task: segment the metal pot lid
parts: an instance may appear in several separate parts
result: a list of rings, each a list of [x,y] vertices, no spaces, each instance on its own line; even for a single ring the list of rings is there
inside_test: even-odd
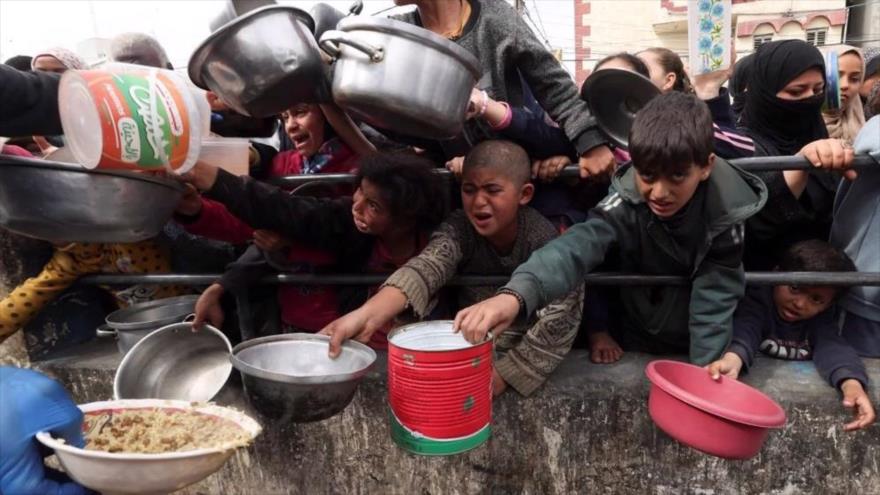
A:
[[[294,7],[274,5],[256,9],[232,20],[215,31],[204,40],[195,50],[188,63],[188,74],[192,82],[197,86],[203,89],[208,89],[201,77],[201,70],[205,60],[214,45],[222,38],[233,33],[243,24],[248,23],[253,18],[278,11],[290,11],[307,27],[310,32],[314,34],[315,24],[309,13]]]
[[[618,146],[627,147],[629,134],[636,113],[652,99],[660,94],[659,89],[647,78],[635,72],[623,69],[610,68],[597,71],[590,75],[584,83],[580,91],[581,98],[587,102],[600,129]]]
[[[182,296],[160,299],[136,304],[110,313],[105,320],[108,326],[118,331],[129,331],[160,328],[170,324],[179,323],[188,315],[192,313],[195,304],[199,296],[195,295]],[[157,317],[156,313],[166,313]]]
[[[376,359],[376,351],[363,344],[350,340],[343,343],[341,355],[332,361],[327,354],[330,340],[328,336],[305,333],[293,333],[262,337],[246,341],[237,345],[232,351],[232,365],[245,375],[277,382],[296,384],[327,384],[351,381],[364,375],[373,365]],[[259,349],[268,349],[273,347],[286,357],[285,364],[302,368],[310,366],[307,361],[311,360],[314,369],[304,371],[287,366],[288,372],[283,372],[280,367],[271,366],[266,363],[260,363],[250,354]],[[342,372],[339,371],[346,366],[346,359],[350,367]]]
[[[78,164],[50,161],[41,159],[20,157],[9,155],[0,155],[0,167],[22,167],[30,170],[34,169],[53,170],[91,175],[103,175],[119,177],[146,182],[168,187],[177,191],[183,191],[184,186],[177,181],[153,174],[133,171],[122,171],[106,169],[87,169]]]
[[[373,31],[381,33],[400,36],[447,54],[457,60],[471,73],[475,80],[479,80],[481,76],[481,71],[478,59],[467,50],[459,45],[447,39],[428,30],[412,24],[387,18],[373,17],[346,17],[339,22],[336,29],[344,32],[363,31]]]

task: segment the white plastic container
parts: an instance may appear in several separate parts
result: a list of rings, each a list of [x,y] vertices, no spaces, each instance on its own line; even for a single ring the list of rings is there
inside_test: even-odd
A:
[[[59,112],[67,144],[80,164],[87,168],[122,169],[149,171],[165,170],[179,174],[186,173],[194,166],[199,156],[204,123],[204,110],[184,78],[172,71],[128,64],[107,64],[96,70],[68,71],[62,76],[59,89]]]
[[[223,169],[235,175],[242,176],[249,174],[249,151],[250,145],[248,139],[238,138],[209,137],[202,140],[202,145],[199,160],[210,165]]]

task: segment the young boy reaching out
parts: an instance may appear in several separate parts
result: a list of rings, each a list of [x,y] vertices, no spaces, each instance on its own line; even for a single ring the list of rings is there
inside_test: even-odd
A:
[[[768,192],[760,180],[713,156],[712,118],[706,105],[693,96],[675,92],[653,98],[637,115],[629,137],[632,164],[621,167],[613,176],[611,193],[590,213],[589,219],[570,228],[565,234],[534,253],[528,261],[515,270],[510,281],[493,297],[459,312],[454,324],[471,343],[481,341],[490,331],[498,337],[520,316],[527,316],[582,284],[586,275],[603,261],[609,252],[616,251],[621,271],[653,275],[677,275],[689,278],[692,286],[626,287],[620,291],[621,309],[615,331],[625,349],[662,353],[688,352],[693,363],[704,365],[716,360],[726,348],[732,333],[732,316],[738,300],[744,292],[744,274],[741,262],[743,247],[743,221],[763,207]]]
[[[752,367],[754,354],[759,350],[764,354],[775,358],[791,360],[813,360],[819,373],[835,388],[842,392],[844,406],[853,410],[854,420],[843,427],[848,431],[865,428],[874,422],[875,414],[865,389],[868,379],[864,366],[856,352],[839,334],[835,322],[833,307],[836,300],[846,290],[832,286],[811,286],[780,285],[750,287],[735,311],[733,339],[723,357],[706,367],[716,380],[721,374],[736,379],[744,368],[747,372]],[[841,251],[820,240],[798,242],[786,251],[778,267],[782,271],[836,272],[855,271],[854,263]]]
[[[350,337],[367,342],[374,331],[384,327],[407,308],[411,308],[417,317],[423,318],[430,312],[437,292],[455,275],[508,275],[533,252],[557,236],[554,226],[536,211],[525,205],[531,200],[534,190],[530,182],[530,159],[522,148],[508,141],[485,141],[473,148],[464,160],[461,190],[463,209],[455,212],[435,231],[421,254],[411,259],[389,277],[379,292],[358,309],[338,319],[323,329],[322,333],[331,335],[330,355],[338,355],[340,342]],[[525,396],[531,394],[546,380],[570,349],[579,325],[583,295],[582,284],[575,284],[538,313],[537,317],[522,321],[496,341],[497,349],[508,351],[495,363],[493,391],[496,396],[509,385]],[[458,289],[459,308],[476,303],[494,294],[498,286],[466,286]]]

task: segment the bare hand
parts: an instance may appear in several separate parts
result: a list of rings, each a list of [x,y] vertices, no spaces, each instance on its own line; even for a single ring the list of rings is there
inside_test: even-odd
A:
[[[856,171],[850,168],[853,158],[853,150],[845,144],[842,140],[836,139],[823,139],[809,143],[800,150],[798,154],[808,159],[815,167],[830,171],[844,171],[844,175],[847,179],[854,180],[857,175]]]
[[[861,383],[854,379],[847,379],[841,385],[841,390],[843,394],[843,406],[852,410],[854,420],[844,426],[844,431],[853,431],[866,428],[875,422],[875,412],[870,400]]]
[[[253,237],[254,239],[254,244],[261,249],[268,252],[279,251],[286,247],[290,244],[289,241],[277,233],[269,230],[258,229],[254,231]]]
[[[709,364],[705,368],[714,380],[719,380],[722,375],[732,379],[737,379],[744,363],[737,354],[732,352],[726,352],[722,357],[722,358]]]
[[[382,328],[386,322],[371,318],[362,307],[335,320],[321,330],[320,334],[330,336],[329,352],[329,356],[334,359],[339,356],[342,344],[347,340],[353,339],[363,343],[368,343],[374,333]]]
[[[203,205],[201,196],[196,188],[192,184],[186,183],[183,195],[175,210],[177,214],[188,216],[197,216],[201,211]]]
[[[733,63],[729,67],[697,75],[691,78],[693,85],[697,97],[702,100],[708,100],[716,97],[720,94],[720,89],[727,80],[731,77],[732,73]]]
[[[465,120],[468,120],[478,116],[483,106],[488,104],[488,96],[484,96],[483,92],[475,87],[474,86],[471,93],[465,116]]]
[[[225,290],[222,285],[215,283],[203,292],[198,299],[195,306],[195,318],[192,324],[193,331],[198,331],[207,322],[218,328],[222,326],[224,319],[224,315],[220,303],[220,299]]]
[[[493,367],[492,384],[492,393],[493,397],[498,397],[506,391],[508,385],[507,384],[496,368]]]
[[[53,145],[46,139],[42,136],[32,136],[33,141],[37,144],[43,157],[47,156],[58,149],[58,148]]]
[[[218,168],[201,161],[198,161],[194,167],[188,172],[179,176],[183,181],[191,184],[199,190],[204,191],[210,190],[213,186],[218,174]]]
[[[498,336],[512,324],[520,311],[519,301],[515,296],[508,294],[500,294],[459,311],[456,316],[453,325],[454,332],[461,331],[465,339],[472,344],[476,345],[485,341],[487,335],[491,332],[493,336]]]
[[[592,178],[598,180],[607,181],[611,176],[615,169],[616,163],[612,152],[608,146],[602,145],[591,149],[582,155],[579,160],[580,175],[582,179]]]
[[[445,166],[449,170],[454,174],[457,179],[461,178],[463,166],[464,156],[457,156],[446,162]]]
[[[550,182],[556,179],[565,167],[571,164],[569,158],[565,156],[554,156],[546,159],[534,161],[532,167],[532,178],[536,178],[544,182]]]

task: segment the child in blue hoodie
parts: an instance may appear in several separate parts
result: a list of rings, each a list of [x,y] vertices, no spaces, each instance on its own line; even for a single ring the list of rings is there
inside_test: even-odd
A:
[[[865,390],[868,380],[865,368],[855,351],[838,333],[834,317],[833,305],[846,288],[830,286],[777,285],[749,287],[744,298],[740,302],[734,315],[734,332],[732,341],[722,358],[706,367],[716,380],[721,374],[736,379],[743,369],[748,370],[754,365],[753,357],[758,350],[771,357],[789,360],[813,360],[818,371],[832,386],[842,392],[845,406],[854,410],[855,419],[844,427],[847,431],[865,428],[874,422],[875,413]],[[856,271],[853,262],[845,253],[820,240],[810,240],[797,243],[787,250],[778,266],[779,270],[787,272],[837,272]]]

